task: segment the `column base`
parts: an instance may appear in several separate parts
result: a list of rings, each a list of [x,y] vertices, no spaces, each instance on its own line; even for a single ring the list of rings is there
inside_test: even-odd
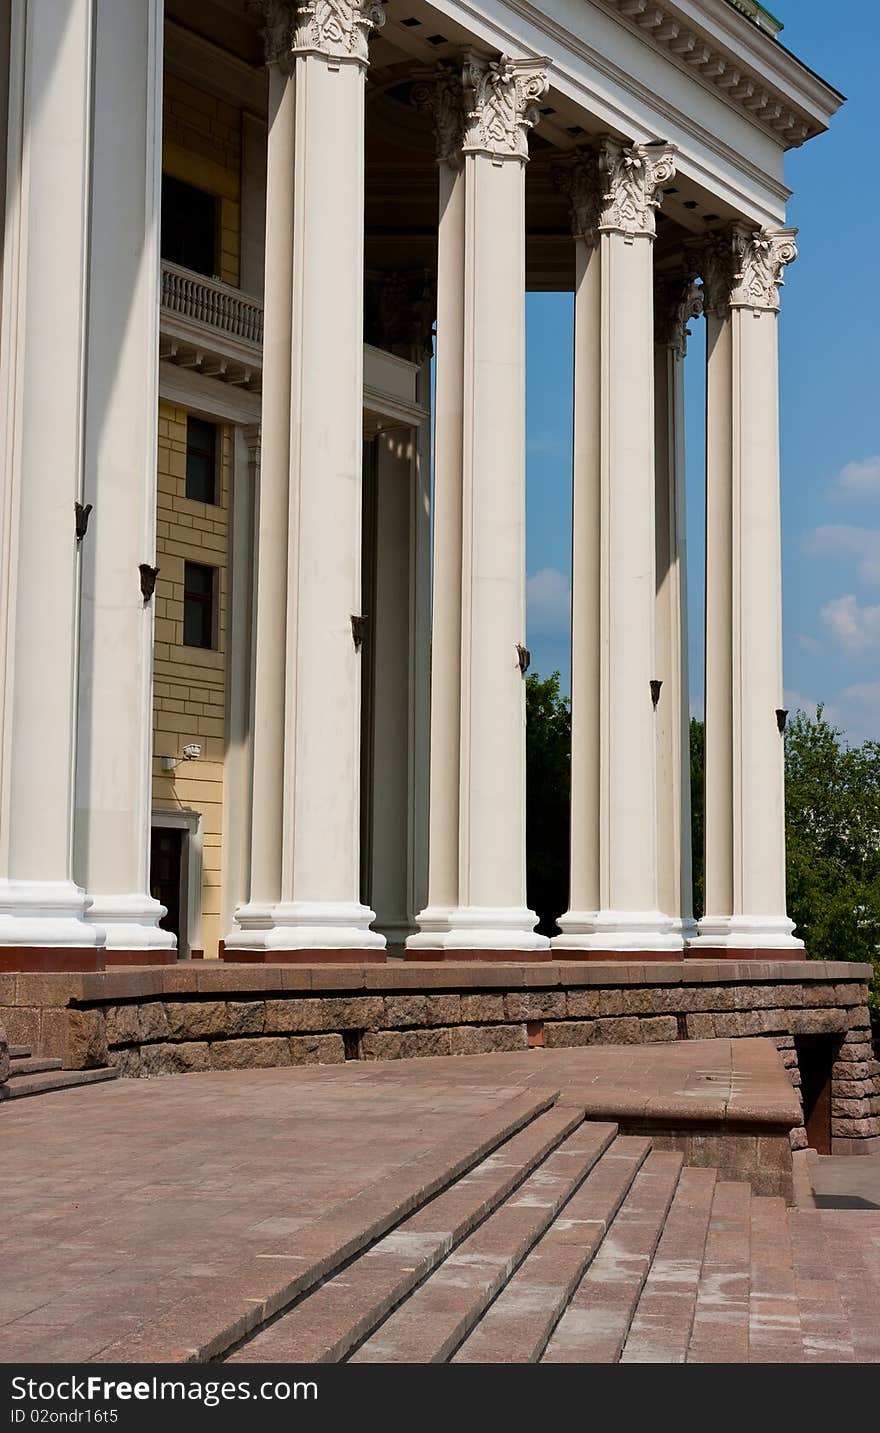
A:
[[[733,916],[729,917],[705,917],[699,922],[697,935],[688,942],[686,952],[689,957],[699,959],[805,959],[804,943],[793,935],[794,923],[786,917]]]
[[[568,911],[558,919],[561,934],[553,938],[551,944],[556,958],[596,959],[663,960],[681,956],[684,946],[682,923],[657,911],[635,912],[602,911],[596,912]]]
[[[0,880],[0,970],[71,971],[104,969],[105,933],[103,927],[91,924],[84,916],[91,903],[86,893],[72,882],[52,882]]]
[[[385,961],[385,937],[369,927],[376,914],[365,906],[355,903],[284,902],[263,904],[252,902],[238,909],[235,916],[236,926],[225,939],[222,959],[230,962],[291,963]]]
[[[551,959],[549,938],[536,933],[537,914],[525,908],[460,907],[453,910],[443,911],[437,908],[428,908],[418,916],[419,932],[409,937],[406,944],[406,960],[529,961]]]
[[[162,929],[159,924],[167,909],[143,892],[122,895],[95,895],[86,914],[87,923],[100,927],[104,931],[108,965],[137,964],[169,964],[177,961],[177,941],[173,932]]]

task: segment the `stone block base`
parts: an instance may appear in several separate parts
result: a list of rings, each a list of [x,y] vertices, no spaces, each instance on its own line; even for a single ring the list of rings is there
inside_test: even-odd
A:
[[[126,950],[107,948],[105,955],[105,968],[110,969],[116,967],[126,968],[133,966],[171,966],[177,963],[178,956],[176,949],[150,949]]]
[[[477,963],[481,965],[512,964],[529,964],[549,962],[556,959],[557,953],[548,948],[531,950],[503,949],[468,949],[444,948],[432,949],[419,948],[411,950],[407,949],[404,957],[407,962],[430,963],[440,963],[454,965]]]
[[[685,958],[690,960],[711,961],[729,960],[740,961],[792,961],[803,962],[806,958],[803,948],[794,947],[768,948],[741,948],[740,947],[698,947],[691,950],[685,949]]]
[[[342,948],[297,948],[282,950],[249,951],[230,949],[224,945],[220,957],[223,962],[230,964],[255,965],[287,965],[382,964],[386,963],[386,952],[383,948],[372,949],[368,947]]]
[[[103,971],[106,967],[106,953],[103,948],[87,947],[48,947],[6,946],[0,948],[0,972],[86,972]]]

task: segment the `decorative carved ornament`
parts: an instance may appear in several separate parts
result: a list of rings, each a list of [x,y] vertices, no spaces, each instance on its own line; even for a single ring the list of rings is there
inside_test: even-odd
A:
[[[661,188],[675,177],[675,149],[669,144],[638,144],[628,147],[606,137],[599,144],[598,157],[603,189],[602,210],[599,219],[599,229],[620,232],[630,239],[638,236],[653,237],[656,231],[655,211],[661,205]]]
[[[605,7],[615,12],[621,20],[679,63],[722,92],[725,98],[763,125],[789,148],[801,145],[816,129],[803,116],[792,109],[783,95],[767,88],[756,74],[749,74],[743,67],[742,60],[734,61],[730,54],[716,47],[710,37],[691,29],[682,17],[653,0],[601,0]]]
[[[603,207],[604,190],[597,149],[590,147],[585,147],[576,151],[572,163],[555,167],[553,171],[554,180],[569,201],[572,236],[593,246],[598,242],[600,221]]]
[[[733,229],[733,247],[735,259],[734,281],[730,297],[731,306],[778,311],[780,303],[780,289],[783,285],[783,268],[797,258],[796,229],[763,230],[751,232],[738,226]]]
[[[267,63],[284,63],[298,54],[318,54],[333,62],[353,62],[366,65],[368,61],[368,43],[372,32],[384,25],[385,17],[382,5],[376,0],[301,0],[250,0],[250,7],[261,17]]]
[[[659,275],[655,277],[654,291],[655,309],[655,341],[659,344],[671,348],[678,358],[683,359],[686,353],[687,339],[690,335],[688,323],[702,314],[704,300],[702,287],[690,273],[675,275]]]
[[[547,68],[549,60],[514,60],[505,56],[499,61],[490,61],[469,53],[465,57],[462,77],[466,109],[466,124],[463,147],[465,153],[483,153],[498,158],[528,159],[528,133],[539,119],[538,103],[548,90]]]
[[[778,311],[780,302],[779,291],[783,284],[783,268],[797,257],[795,229],[763,230],[756,231],[737,225],[726,232],[710,236],[703,244],[701,266],[705,292],[705,312],[721,317],[732,307],[747,307],[758,310]]]
[[[419,109],[429,114],[433,125],[436,144],[436,159],[438,164],[448,164],[455,168],[461,168],[465,120],[463,87],[460,69],[451,65],[440,65],[431,76],[414,84],[412,91],[412,103]]]

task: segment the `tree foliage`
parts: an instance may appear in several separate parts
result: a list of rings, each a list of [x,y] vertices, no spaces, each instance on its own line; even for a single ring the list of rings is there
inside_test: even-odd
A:
[[[788,724],[785,739],[788,910],[811,958],[874,962],[871,1002],[875,1018],[880,1012],[880,741],[867,741],[859,746],[846,744],[841,732],[826,720],[821,706],[814,717],[799,710]],[[538,912],[540,932],[555,934],[557,916],[568,908],[571,715],[569,699],[561,695],[559,672],[546,679],[534,673],[527,678],[527,875],[529,904]],[[702,721],[690,721],[694,910],[698,918],[704,911],[704,729]]]

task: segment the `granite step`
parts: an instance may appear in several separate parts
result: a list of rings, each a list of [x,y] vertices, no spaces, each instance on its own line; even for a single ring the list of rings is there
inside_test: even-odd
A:
[[[686,1361],[698,1363],[748,1363],[749,1351],[751,1268],[751,1187],[745,1183],[717,1180],[715,1187],[698,1288],[693,1328]]]
[[[344,1358],[435,1268],[506,1199],[510,1197],[539,1164],[584,1121],[582,1109],[555,1107],[543,1114],[370,1247],[351,1264],[249,1340],[228,1357],[230,1362],[337,1362]],[[596,1159],[615,1135],[615,1126],[604,1126],[595,1139]]]
[[[798,1364],[804,1361],[803,1335],[797,1293],[787,1206],[781,1198],[754,1195],[751,1202],[750,1225],[749,1362]]]
[[[606,1123],[583,1123],[568,1136],[495,1212],[488,1217],[352,1355],[351,1363],[441,1363],[449,1359],[548,1228],[553,1224],[607,1148],[615,1130]]]
[[[684,1363],[687,1357],[716,1181],[716,1171],[711,1168],[684,1168],[681,1174],[669,1212],[620,1357],[620,1363]]]
[[[683,1161],[680,1153],[652,1151],[639,1172],[597,1254],[587,1270],[557,1326],[542,1357],[541,1363],[616,1363],[619,1359],[677,1186]]]
[[[801,1336],[803,1361],[809,1363],[819,1362],[850,1363],[859,1361],[851,1319],[854,1312],[852,1292],[839,1284],[838,1258],[848,1277],[851,1272],[851,1250],[841,1250],[832,1243],[843,1211],[823,1211],[819,1209],[788,1210],[787,1222],[790,1239],[791,1259]],[[880,1289],[874,1285],[872,1318],[875,1324]],[[862,1267],[857,1274],[865,1275]]]
[[[838,1296],[846,1319],[855,1362],[866,1364],[880,1364],[880,1320],[877,1315],[880,1304],[880,1212],[873,1210],[826,1210],[819,1211],[833,1267]]]
[[[8,1053],[10,1060],[29,1058],[32,1053],[31,1047],[20,1045],[8,1045]]]
[[[44,1073],[61,1069],[63,1064],[62,1060],[45,1057],[21,1056],[15,1055],[10,1057],[9,1079],[17,1079],[23,1076]]]
[[[60,1068],[33,1074],[23,1074],[11,1079],[2,1089],[0,1097],[8,1100],[22,1098],[117,1079],[117,1069],[110,1067],[101,1067],[96,1069],[80,1070],[64,1070]]]
[[[591,1260],[594,1256],[651,1148],[650,1139],[634,1136],[620,1136],[615,1139],[543,1237],[538,1242],[451,1360],[456,1363],[522,1363],[537,1362]]]

